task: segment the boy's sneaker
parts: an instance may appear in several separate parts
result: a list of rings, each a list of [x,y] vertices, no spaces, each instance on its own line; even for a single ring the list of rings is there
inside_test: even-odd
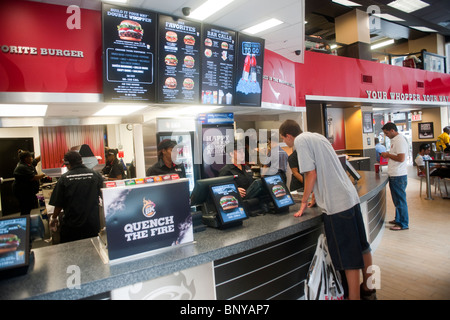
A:
[[[376,291],[375,289],[369,290],[367,291],[363,289],[363,285],[361,283],[360,288],[360,299],[363,300],[377,300]]]

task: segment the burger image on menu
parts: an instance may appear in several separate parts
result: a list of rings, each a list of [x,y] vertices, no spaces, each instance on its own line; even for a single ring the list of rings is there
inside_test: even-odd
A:
[[[210,49],[205,49],[204,53],[206,57],[210,58],[212,55],[212,50]]]
[[[171,54],[167,54],[169,55],[166,55],[165,60],[166,65],[171,66],[176,66],[178,64],[178,60],[176,56]]]
[[[220,205],[224,211],[230,210],[233,209],[238,208],[238,203],[237,199],[233,196],[232,195],[229,195],[221,197],[219,201]]]
[[[276,198],[281,197],[286,195],[286,191],[285,190],[281,185],[276,185],[272,187],[272,191]]]
[[[118,30],[118,34],[120,39],[122,40],[141,41],[143,36],[143,30],[140,24],[134,21],[130,20],[124,20],[117,26]]]
[[[20,240],[17,235],[11,234],[2,234],[4,235],[0,235],[0,255],[3,254],[11,252],[16,251],[20,243]]]
[[[176,33],[172,31],[167,31],[166,33],[166,37],[165,37],[167,41],[172,42],[176,42],[178,39],[177,33]]]
[[[195,45],[195,38],[191,35],[186,35],[184,38],[184,43],[187,45]]]
[[[172,77],[168,77],[165,81],[165,84],[166,88],[171,89],[175,89],[177,87],[177,83],[176,79]]]
[[[227,42],[222,42],[221,44],[221,48],[225,50],[228,50],[229,46]]]
[[[205,46],[207,46],[211,47],[212,45],[213,44],[211,39],[210,38],[206,38],[204,42]]]
[[[185,89],[192,90],[194,87],[194,83],[193,79],[189,78],[185,78],[183,82],[183,86]]]
[[[187,55],[189,56],[185,56],[184,61],[184,65],[188,68],[193,68],[195,64],[195,59],[191,56]]]

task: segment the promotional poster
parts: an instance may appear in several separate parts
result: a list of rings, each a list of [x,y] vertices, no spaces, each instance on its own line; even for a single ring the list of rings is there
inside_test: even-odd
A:
[[[279,208],[287,207],[295,204],[287,188],[279,175],[274,175],[272,176],[267,176],[263,178],[276,207]]]
[[[202,24],[159,14],[159,102],[186,103],[199,103],[200,81],[200,39],[201,25]]]
[[[6,269],[23,266],[27,263],[27,250],[26,246],[28,241],[27,236],[27,217],[20,217],[16,218],[0,220],[0,271]]]
[[[202,92],[201,100],[202,104],[233,105],[234,85],[235,50],[236,40],[236,32],[227,30],[213,26],[207,25],[203,25],[202,52]]]
[[[133,186],[102,189],[103,196],[109,259],[112,260],[157,249],[173,246],[193,241],[193,231],[189,200],[189,183],[187,179],[162,183],[137,185]],[[176,201],[173,200],[176,194]]]
[[[111,102],[118,102],[122,101],[133,102],[156,102],[155,91],[156,31],[157,17],[156,13],[127,8],[117,7],[105,4],[103,4],[103,37],[104,59],[104,82],[103,86],[104,96],[104,101]]]
[[[240,196],[236,186],[233,182],[229,184],[219,185],[210,187],[213,200],[215,204],[218,214],[218,216],[222,223],[224,224],[239,220],[246,219],[247,215],[242,205]]]
[[[253,37],[243,34],[239,34],[239,40],[237,54],[235,82],[236,86],[235,91],[235,105],[248,106],[261,106],[263,72],[264,54],[264,39]]]

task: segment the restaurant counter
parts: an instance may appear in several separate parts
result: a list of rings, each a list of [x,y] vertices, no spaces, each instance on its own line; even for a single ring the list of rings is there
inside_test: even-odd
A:
[[[166,283],[172,283],[168,287],[173,288],[172,278],[182,276],[183,281],[177,280],[184,290],[183,299],[195,298],[208,299],[296,299],[302,297],[304,280],[315,250],[318,236],[323,232],[321,209],[317,207],[308,209],[301,218],[292,217],[299,207],[298,203],[291,207],[289,213],[279,214],[268,214],[249,218],[240,226],[223,230],[208,228],[204,231],[194,233],[194,242],[157,251],[149,255],[120,262],[108,263],[101,257],[96,244],[97,238],[86,239],[32,250],[34,254],[34,258],[26,275],[0,280],[0,299],[81,299],[88,298],[99,299],[120,298],[124,287],[138,283],[142,287],[156,281],[161,281],[155,284],[160,297],[168,298],[161,289]],[[361,171],[361,178],[356,186],[359,194],[369,242],[375,244],[382,235],[386,207],[385,188],[387,181],[387,175]],[[195,283],[186,277],[202,277],[196,283],[200,283],[208,277],[208,271],[213,283],[192,289]],[[195,276],[182,273],[187,270],[193,270],[201,267]],[[201,296],[201,290],[206,290],[206,297]],[[146,294],[146,298],[158,296]],[[128,295],[135,299],[139,297]]]

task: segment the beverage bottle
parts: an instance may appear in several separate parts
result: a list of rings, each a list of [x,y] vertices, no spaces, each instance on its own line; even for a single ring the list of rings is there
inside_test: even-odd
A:
[[[245,59],[243,70],[242,77],[243,80],[248,81],[249,77],[250,67],[250,56],[248,53]]]
[[[250,71],[250,78],[252,82],[256,82],[256,59],[254,54],[252,54],[250,64],[251,68],[250,66],[251,73]]]

